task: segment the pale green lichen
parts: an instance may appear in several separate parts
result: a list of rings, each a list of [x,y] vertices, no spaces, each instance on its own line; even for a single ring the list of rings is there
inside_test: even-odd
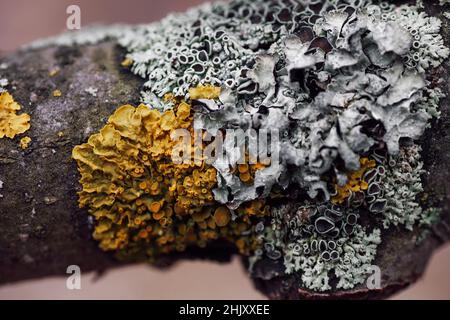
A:
[[[423,210],[420,216],[420,226],[430,227],[440,222],[440,218],[442,213],[442,209],[438,208],[432,208],[434,207]]]
[[[319,208],[312,206],[303,206],[296,208],[290,205],[273,208],[271,225],[265,229],[262,236],[265,244],[263,248],[252,261],[251,268],[255,268],[255,263],[264,255],[275,260],[282,257],[286,274],[300,273],[304,286],[312,290],[319,291],[331,290],[330,278],[335,276],[338,280],[335,289],[349,289],[366,281],[368,275],[368,271],[371,266],[376,255],[377,247],[381,240],[381,233],[378,228],[369,233],[364,227],[357,224],[355,220],[350,232],[345,231],[349,216],[356,219],[352,212],[346,212],[344,208],[340,211],[333,211],[337,208],[329,207],[323,210],[331,210],[335,213],[339,212],[343,215],[339,219],[346,219],[339,233],[331,238],[324,234],[320,235],[317,231],[317,219],[328,215]],[[316,233],[313,229],[316,224]]]
[[[440,34],[439,35],[442,23],[440,19],[436,17],[430,17],[425,12],[421,12],[414,7],[408,6],[402,6],[394,10],[394,15],[385,18],[396,21],[403,27],[410,31],[414,38],[411,50],[406,61],[406,65],[417,68],[421,73],[431,67],[437,67],[450,55],[450,49],[445,46],[444,40]]]

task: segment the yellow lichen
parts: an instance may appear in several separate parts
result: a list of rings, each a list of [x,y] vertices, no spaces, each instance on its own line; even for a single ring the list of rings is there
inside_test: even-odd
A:
[[[62,96],[62,94],[61,90],[56,89],[56,90],[53,91],[53,96],[57,98]]]
[[[197,87],[189,89],[189,93],[190,99],[196,100],[201,99],[216,99],[220,96],[221,90],[221,89],[222,88],[209,85],[202,85]]]
[[[239,176],[240,180],[246,184],[251,184],[253,183],[256,172],[256,171],[264,169],[267,166],[262,163],[258,162],[254,164],[250,164],[250,158],[247,153],[245,157],[245,162],[244,164],[240,164],[235,168],[234,172]]]
[[[230,212],[228,208],[224,206],[221,206],[217,208],[214,213],[214,220],[215,224],[219,227],[223,227],[227,225],[230,222],[231,216]]]
[[[58,68],[54,68],[49,71],[49,76],[52,77],[56,76],[60,71],[60,69]]]
[[[28,148],[30,143],[31,143],[32,139],[31,138],[27,136],[28,137],[23,137],[20,141],[20,147],[24,150]]]
[[[94,238],[100,242],[100,247],[104,250],[116,250],[120,256],[133,254],[153,257],[158,254],[183,250],[190,245],[205,246],[210,240],[225,239],[234,242],[241,252],[248,254],[260,244],[260,240],[249,233],[252,226],[251,217],[260,217],[268,214],[268,209],[263,204],[250,202],[235,211],[233,218],[230,210],[215,202],[212,191],[216,185],[216,170],[205,163],[193,161],[189,164],[177,164],[173,162],[171,156],[176,143],[170,137],[174,130],[182,128],[189,130],[193,138],[194,132],[190,104],[180,101],[174,108],[163,113],[143,105],[136,107],[126,105],[118,108],[100,132],[91,136],[87,143],[74,148],[73,157],[77,162],[81,177],[80,182],[83,188],[79,195],[79,203],[81,207],[87,207],[96,220]]]
[[[166,93],[163,98],[163,101],[167,103],[176,104],[180,102],[180,99],[176,97],[175,97],[173,93]]]
[[[0,96],[0,138],[6,137],[11,139],[18,135],[23,133],[27,131],[30,127],[30,116],[27,114],[23,114],[17,115],[16,112],[21,110],[21,106],[16,102],[14,100],[12,96],[7,92],[3,92]]]
[[[362,179],[364,175],[369,169],[376,167],[376,162],[367,158],[360,158],[360,169],[356,171],[351,172],[347,174],[348,181],[346,185],[342,186],[336,186],[337,194],[332,198],[332,202],[336,204],[342,204],[351,194],[353,192],[365,191],[368,187],[368,183]]]
[[[125,68],[129,68],[133,63],[133,60],[129,58],[124,59],[121,63],[121,66]]]

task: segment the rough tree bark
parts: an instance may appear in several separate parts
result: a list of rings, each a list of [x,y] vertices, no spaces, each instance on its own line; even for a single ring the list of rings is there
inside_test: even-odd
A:
[[[9,80],[15,100],[23,106],[23,111],[31,115],[31,129],[25,134],[32,138],[31,146],[24,151],[18,145],[18,139],[0,139],[0,178],[4,183],[0,200],[0,284],[53,275],[64,275],[68,265],[77,264],[84,271],[100,271],[120,265],[111,255],[98,249],[96,241],[92,240],[87,211],[79,209],[77,204],[78,174],[75,163],[71,158],[72,147],[86,141],[89,136],[100,129],[117,106],[124,104],[138,104],[140,88],[144,81],[119,66],[124,57],[124,50],[110,42],[104,42],[97,45],[70,47],[53,47],[44,49],[19,51],[0,60],[9,67],[1,73]],[[256,287],[271,298],[380,298],[385,297],[415,282],[423,272],[431,254],[439,246],[450,239],[450,97],[441,102],[442,116],[427,131],[421,142],[427,174],[423,178],[426,196],[429,203],[442,208],[442,221],[417,245],[417,239],[423,236],[419,231],[409,232],[399,229],[385,232],[375,263],[382,268],[382,289],[370,292],[363,286],[347,291],[319,294],[304,291],[298,287],[299,280],[294,276],[278,276],[273,273],[273,266],[267,263],[259,278],[254,278]],[[200,258],[228,261],[235,252],[230,246],[217,242],[205,249],[194,249],[182,254],[165,257],[158,265],[166,267],[179,259]],[[444,39],[450,39],[450,22],[444,18],[437,1],[426,1],[426,9],[431,15],[438,16],[444,21]],[[447,76],[450,72],[450,64],[448,61],[431,75],[432,82],[442,78],[445,82],[445,92],[450,94],[450,86]],[[96,97],[84,90],[91,86],[99,89]],[[50,77],[48,71],[57,67],[61,70],[57,75]],[[56,89],[62,90],[62,97],[55,97],[51,94]]]

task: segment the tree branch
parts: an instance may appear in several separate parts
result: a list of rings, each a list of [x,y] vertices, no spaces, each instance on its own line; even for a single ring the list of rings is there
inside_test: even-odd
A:
[[[117,106],[124,104],[138,104],[140,88],[144,81],[119,66],[125,53],[112,42],[104,42],[96,45],[67,47],[52,47],[43,49],[19,51],[8,57],[1,59],[8,67],[3,73],[9,80],[15,100],[23,106],[22,111],[31,115],[31,129],[26,133],[33,141],[26,151],[19,148],[19,139],[0,139],[0,179],[3,183],[0,201],[0,284],[53,275],[63,275],[69,265],[79,265],[83,271],[103,270],[120,265],[111,255],[100,250],[91,236],[92,231],[86,209],[78,209],[77,196],[79,178],[75,162],[70,158],[73,147],[86,141],[89,136],[100,129]],[[307,292],[299,288],[296,276],[269,276],[277,268],[266,261],[254,280],[257,287],[271,298],[342,298],[379,298],[387,296],[413,283],[421,275],[432,252],[450,237],[450,109],[450,100],[447,96],[441,103],[442,116],[439,121],[435,121],[421,141],[427,173],[424,177],[425,195],[428,203],[442,208],[443,221],[427,235],[417,230],[411,233],[402,229],[386,231],[375,262],[383,269],[382,289],[370,291],[363,286],[347,291],[322,294]],[[208,258],[219,261],[228,261],[235,252],[230,246],[218,242],[203,250],[193,249],[182,254],[165,257],[157,265],[166,267],[178,259],[195,258]],[[450,72],[450,63],[446,63],[431,75],[430,80],[447,79]],[[442,15],[436,1],[426,2],[426,9],[432,15]],[[443,33],[446,40],[450,38],[449,21],[442,17],[445,22]],[[99,90],[95,96],[84,89],[91,86]],[[53,97],[52,92],[57,89],[62,92],[62,97]],[[61,70],[54,76],[48,75],[56,66]],[[450,84],[446,80],[445,91],[450,93]],[[424,240],[417,244],[423,236]]]

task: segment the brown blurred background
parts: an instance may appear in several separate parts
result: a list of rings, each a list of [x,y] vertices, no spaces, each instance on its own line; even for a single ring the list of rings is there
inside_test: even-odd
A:
[[[261,299],[265,298],[253,288],[251,282],[237,259],[230,264],[220,265],[215,263],[201,262],[183,262],[165,272],[155,270],[144,265],[128,267],[111,271],[98,279],[93,273],[82,275],[82,290],[66,290],[66,278],[54,278],[30,281],[0,287],[0,299]],[[20,46],[38,38],[51,36],[65,30],[67,16],[66,11],[67,6],[75,4],[80,6],[82,27],[94,23],[145,23],[155,21],[173,11],[182,11],[205,0],[88,0],[0,0],[0,51],[4,53],[12,52]],[[399,299],[450,299],[450,244],[436,252],[423,279],[413,286],[393,298]]]

